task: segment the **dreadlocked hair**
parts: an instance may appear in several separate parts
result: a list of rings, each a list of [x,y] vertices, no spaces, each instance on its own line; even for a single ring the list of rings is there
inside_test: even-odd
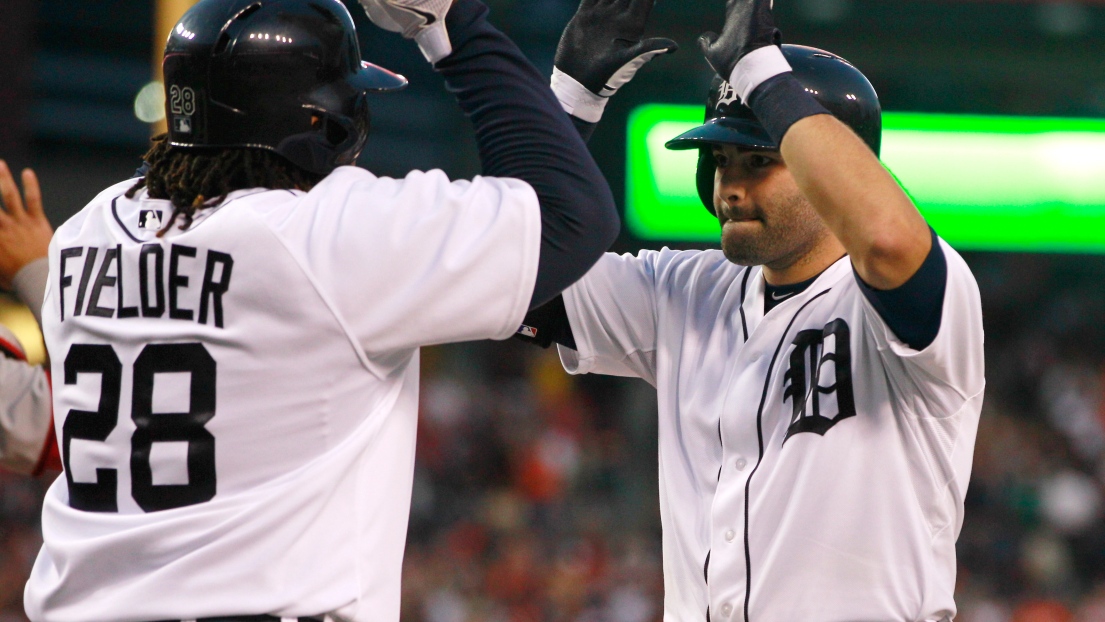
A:
[[[182,218],[181,230],[187,230],[192,224],[198,210],[219,205],[229,193],[239,189],[264,188],[275,190],[294,189],[309,191],[325,176],[305,171],[272,151],[256,148],[175,148],[169,145],[167,133],[152,138],[153,145],[144,158],[149,171],[129,189],[125,196],[132,199],[139,190],[146,188],[149,198],[169,200],[174,208],[172,214],[158,234],[160,238],[174,225],[178,217]]]

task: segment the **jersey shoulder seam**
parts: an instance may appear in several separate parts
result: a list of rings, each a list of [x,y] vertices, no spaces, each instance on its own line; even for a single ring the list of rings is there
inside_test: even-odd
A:
[[[907,412],[907,416],[917,421],[928,420],[936,420],[941,421],[951,419],[959,416],[967,406],[984,392],[985,386],[979,391],[963,401],[953,413],[945,417],[928,417],[917,415],[911,412]],[[955,520],[948,520],[941,526],[932,532],[933,525],[930,523],[930,542],[934,541],[945,531],[954,524]],[[939,484],[940,493],[943,494],[957,480],[953,468],[951,477],[945,478]],[[956,430],[955,439],[952,444],[953,449],[959,443],[961,432],[957,423]],[[933,472],[935,465],[929,464],[930,476],[936,476]],[[930,522],[927,517],[925,522]]]
[[[385,376],[373,366],[366,352],[350,328],[334,302],[322,289],[317,282],[312,273],[303,263],[300,258],[289,246],[283,236],[276,232],[267,221],[259,216],[256,211],[249,209],[249,217],[260,223],[261,227],[278,242],[306,278],[322,302],[326,306],[348,340],[362,366],[370,373],[379,378]]]
[[[912,407],[904,404],[903,405],[904,414],[914,419],[921,420],[925,420],[934,419],[938,420],[949,419],[962,413],[964,408],[974,400],[982,395],[985,390],[985,381],[983,381],[983,386],[972,394],[968,396],[961,391],[954,387],[947,385],[955,391],[960,397],[960,402],[956,408],[949,414],[943,416],[923,415],[916,413]]]

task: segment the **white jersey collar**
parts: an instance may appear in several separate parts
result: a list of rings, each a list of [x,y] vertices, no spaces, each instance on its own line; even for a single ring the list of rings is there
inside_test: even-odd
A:
[[[122,195],[111,200],[111,209],[114,219],[133,241],[142,242],[154,239],[167,218],[171,216],[173,209],[168,200],[149,198],[147,190],[144,188],[129,199]],[[234,201],[245,197],[267,192],[279,192],[303,195],[299,190],[271,190],[263,188],[252,188],[232,191],[217,205],[199,211],[193,220],[192,227],[197,226],[227,205]]]
[[[742,307],[749,334],[753,333],[764,317],[764,308],[765,282],[762,266],[754,266],[749,268],[748,280],[743,293]],[[811,285],[803,291],[780,303],[773,309],[773,313],[785,314],[787,309],[796,304],[800,306],[808,299],[851,273],[851,265],[849,257],[845,255],[823,271]]]

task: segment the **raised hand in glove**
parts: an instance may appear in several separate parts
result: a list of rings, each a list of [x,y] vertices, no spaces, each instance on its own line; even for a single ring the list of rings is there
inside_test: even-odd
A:
[[[383,29],[399,33],[406,38],[415,40],[423,54],[431,63],[435,63],[453,52],[445,24],[445,17],[451,7],[453,0],[359,0],[372,22]]]
[[[721,35],[709,31],[699,38],[699,44],[708,62],[715,71],[733,85],[744,103],[755,87],[769,78],[791,69],[779,49],[781,35],[775,24],[772,12],[773,0],[728,0],[726,6],[726,20]]]
[[[657,56],[675,51],[679,48],[673,40],[662,38],[641,39],[655,0],[582,0],[578,10],[563,32],[554,61],[553,89],[565,110],[574,116],[590,123],[598,122],[606,102],[620,87],[629,82],[640,68]]]

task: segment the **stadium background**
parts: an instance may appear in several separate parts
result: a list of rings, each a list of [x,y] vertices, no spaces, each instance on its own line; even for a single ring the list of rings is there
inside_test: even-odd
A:
[[[514,343],[476,343],[429,349],[424,356],[423,399],[409,545],[404,571],[404,621],[444,622],[545,620],[635,622],[658,620],[662,592],[657,501],[654,390],[638,380],[565,376],[553,354]],[[1105,364],[1105,260],[1101,256],[967,252],[982,291],[987,335],[988,390],[959,546],[959,618],[968,622],[1105,620]],[[1105,118],[1105,3],[1084,1],[778,0],[777,14],[787,40],[831,49],[856,63],[872,80],[887,110]],[[138,0],[3,0],[0,8],[0,156],[17,166],[34,165],[43,180],[48,213],[56,227],[104,187],[131,175],[149,137],[149,127],[134,117],[135,94],[151,80],[153,2]],[[471,131],[413,45],[371,27],[354,4],[365,58],[408,75],[413,85],[402,94],[373,98],[374,130],[361,164],[380,175],[400,175],[412,168],[440,167],[456,178],[479,171]],[[661,0],[654,13],[654,32],[679,40],[684,50],[652,64],[616,98],[590,145],[620,199],[625,185],[625,122],[632,108],[645,102],[701,103],[710,72],[693,46],[695,35],[721,19],[721,0]],[[38,508],[47,481],[0,475],[0,622],[22,620],[22,585],[39,546]],[[576,8],[573,0],[489,0],[493,18],[543,70],[549,70],[560,30]],[[4,304],[0,321],[25,325],[27,316]],[[625,235],[617,250],[660,246]]]

